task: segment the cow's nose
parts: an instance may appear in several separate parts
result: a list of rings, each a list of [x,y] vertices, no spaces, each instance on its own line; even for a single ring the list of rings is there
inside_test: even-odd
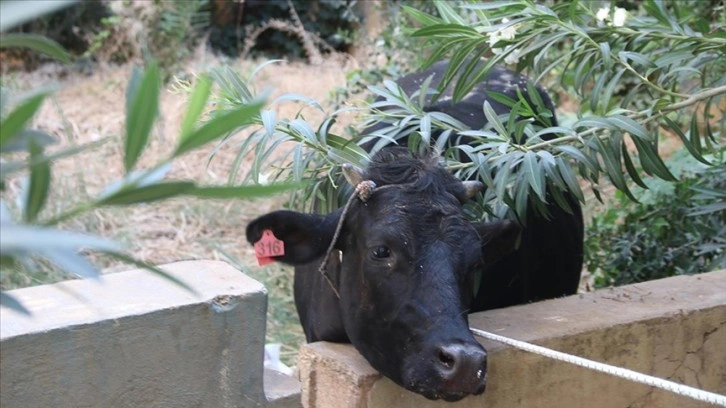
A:
[[[439,364],[438,369],[445,389],[454,390],[468,394],[481,394],[484,390],[486,383],[486,375],[487,355],[483,348],[477,344],[453,344],[438,347],[438,356]]]

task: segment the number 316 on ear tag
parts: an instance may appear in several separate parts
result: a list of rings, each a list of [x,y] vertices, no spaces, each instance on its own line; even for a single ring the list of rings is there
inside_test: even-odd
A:
[[[261,238],[254,245],[255,252],[259,265],[262,266],[274,262],[272,257],[285,255],[284,246],[284,242],[276,238],[271,230],[264,230]]]

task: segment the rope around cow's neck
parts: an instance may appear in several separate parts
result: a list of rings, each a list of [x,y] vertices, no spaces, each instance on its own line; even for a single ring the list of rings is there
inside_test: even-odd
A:
[[[367,202],[376,186],[376,185],[373,181],[365,180],[356,185],[354,193],[350,196],[342,212],[332,239],[318,270],[326,281],[338,299],[340,299],[340,294],[327,272],[327,264],[339,236],[345,218],[354,200],[358,198],[363,202]]]

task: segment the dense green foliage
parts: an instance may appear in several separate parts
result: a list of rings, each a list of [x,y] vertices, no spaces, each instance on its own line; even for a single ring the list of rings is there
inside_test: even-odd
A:
[[[511,115],[497,116],[487,105],[482,108],[490,124],[484,129],[468,129],[445,113],[423,111],[424,95],[434,93],[425,82],[420,92],[409,98],[391,81],[369,88],[381,100],[371,105],[373,113],[363,127],[380,121],[390,125],[373,136],[380,140],[408,139],[411,148],[425,148],[433,144],[443,150],[447,166],[462,178],[478,177],[488,185],[474,217],[500,216],[522,217],[527,204],[544,211],[542,203],[550,199],[565,207],[562,193],[567,190],[583,202],[585,197],[578,175],[598,197],[605,178],[632,200],[631,184],[643,185],[643,176],[676,180],[657,150],[663,127],[678,135],[690,153],[705,163],[704,154],[716,151],[723,135],[708,113],[714,101],[726,94],[726,21],[721,17],[692,15],[694,9],[672,6],[656,0],[646,1],[630,11],[611,6],[608,2],[560,1],[550,7],[525,0],[484,3],[436,2],[437,16],[404,6],[418,24],[412,35],[425,40],[429,63],[449,56],[452,62],[444,82],[453,84],[455,97],[463,96],[496,64],[510,65],[550,87],[557,98],[582,101],[553,128],[539,98],[531,89],[516,100],[498,98],[513,107]],[[318,127],[298,118],[291,120],[263,115],[264,128],[240,145],[240,157],[256,157],[249,179],[256,182],[263,178],[316,179],[305,192],[295,193],[293,206],[328,211],[339,206],[341,190],[337,188],[339,165],[355,158],[355,164],[365,165],[368,156],[357,146],[367,139],[355,137],[343,143],[330,129],[338,112],[334,112]],[[283,160],[273,153],[286,141],[299,143]],[[458,146],[453,137],[464,134],[470,138],[470,146]],[[547,142],[540,137],[545,134],[556,134],[561,137]],[[488,57],[486,64],[478,65],[478,57]],[[241,77],[227,82],[240,83]]]
[[[329,47],[336,50],[347,50],[353,43],[360,18],[355,8],[355,1],[347,0],[265,0],[261,1],[227,2],[211,2],[215,20],[210,30],[209,42],[213,48],[231,56],[237,56],[245,50],[245,42],[254,34],[254,46],[250,47],[253,54],[263,54],[269,57],[301,58],[309,57],[300,37],[295,31],[299,29],[295,20],[291,15],[291,5],[302,26],[309,36],[313,36],[320,40],[316,46]],[[279,25],[271,25],[271,21],[278,21]]]
[[[669,183],[655,179],[645,179],[649,189],[635,189],[633,192],[640,202],[631,201],[621,192],[617,192],[613,201],[604,211],[595,215],[586,232],[586,267],[594,273],[596,287],[621,285],[677,275],[691,274],[726,268],[726,156],[714,157],[718,165],[709,167],[697,162],[683,152],[668,160],[675,173],[679,173],[680,181]]]
[[[310,57],[305,41],[309,39],[314,50],[347,50],[353,43],[361,17],[354,0],[273,0],[236,2],[232,1],[189,0],[179,1],[120,2],[113,4],[96,0],[79,2],[14,28],[11,32],[39,34],[57,42],[75,56],[120,63],[136,58],[156,61],[164,71],[174,73],[204,39],[215,50],[230,56],[238,56],[243,53],[290,58]],[[21,56],[27,68],[33,68],[39,61],[37,55],[24,52]]]

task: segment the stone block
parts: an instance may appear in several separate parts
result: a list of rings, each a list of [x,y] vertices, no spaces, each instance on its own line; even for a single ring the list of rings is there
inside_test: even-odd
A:
[[[720,394],[726,393],[726,270],[694,276],[682,276],[598,291],[553,300],[478,313],[470,315],[470,326],[508,337],[529,342],[582,357],[627,368]],[[352,408],[503,407],[559,408],[564,407],[619,408],[671,407],[694,408],[711,406],[689,398],[569,364],[542,357],[486,340],[481,340],[489,353],[489,380],[486,392],[480,396],[470,396],[456,403],[428,400],[421,396],[405,390],[379,374],[350,345],[319,343],[304,346],[299,359],[300,378],[303,385],[302,402],[306,408],[348,407]]]
[[[261,407],[267,404],[263,389],[263,355],[267,296],[263,286],[225,263],[213,261],[188,261],[162,266],[164,270],[194,288],[197,293],[193,294],[148,271],[139,270],[103,275],[100,281],[79,280],[9,291],[34,314],[29,318],[7,308],[0,308],[0,407]]]

